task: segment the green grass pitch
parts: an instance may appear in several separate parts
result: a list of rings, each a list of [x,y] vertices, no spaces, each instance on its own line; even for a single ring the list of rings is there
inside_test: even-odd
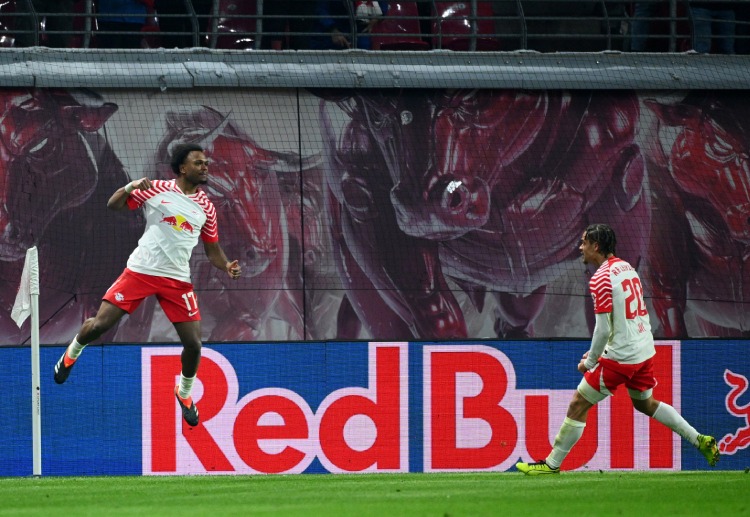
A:
[[[440,517],[513,515],[634,516],[750,515],[750,473],[739,471],[634,473],[611,471],[598,471],[529,478],[515,472],[493,473],[232,476],[0,478],[0,516],[191,516],[351,516],[360,517],[435,516]]]

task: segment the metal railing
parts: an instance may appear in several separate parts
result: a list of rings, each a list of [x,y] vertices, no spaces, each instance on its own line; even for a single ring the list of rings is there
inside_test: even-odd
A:
[[[208,9],[197,10],[191,0],[174,0],[182,3],[182,14],[162,13],[152,10],[135,15],[143,18],[143,25],[131,31],[104,31],[97,25],[101,20],[118,19],[118,15],[98,11],[95,0],[79,1],[73,13],[46,13],[36,11],[32,0],[8,0],[0,3],[0,45],[17,47],[22,39],[27,43],[21,46],[48,45],[52,35],[67,35],[72,47],[93,48],[110,35],[123,34],[138,37],[141,49],[163,46],[167,37],[183,37],[184,46],[247,50],[270,49],[291,50],[332,48],[399,49],[399,42],[420,43],[422,49],[477,50],[533,50],[541,52],[631,50],[636,22],[648,22],[646,51],[679,52],[694,48],[697,22],[706,22],[705,18],[695,19],[693,2],[686,0],[645,0],[641,2],[542,0],[466,0],[462,2],[439,2],[435,0],[418,0],[411,2],[382,2],[389,7],[370,33],[363,33],[354,0],[323,2],[316,0],[234,0],[213,0]],[[736,50],[741,53],[750,53],[750,0],[735,0],[731,2],[734,19],[730,23]],[[49,21],[66,16],[74,22],[68,30],[51,29]],[[635,4],[649,4],[654,8],[648,17],[635,18]],[[186,21],[182,30],[164,30],[167,21]],[[336,30],[347,43],[337,47],[332,36]],[[726,2],[703,0],[702,4],[723,8]],[[399,7],[407,4],[413,8],[409,14],[399,14]],[[710,41],[716,42],[721,36],[710,32]],[[278,12],[281,5],[287,12]]]

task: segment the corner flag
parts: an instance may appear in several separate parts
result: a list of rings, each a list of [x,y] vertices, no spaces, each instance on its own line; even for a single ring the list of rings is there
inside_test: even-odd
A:
[[[11,313],[12,318],[20,328],[26,319],[31,315],[31,295],[35,294],[39,295],[39,277],[38,254],[36,247],[27,249],[21,281],[15,301]]]
[[[32,418],[32,472],[34,476],[41,476],[42,471],[41,450],[41,390],[39,360],[39,275],[38,254],[36,246],[27,250],[20,286],[11,313],[12,318],[20,328],[27,318],[31,315],[31,362]]]

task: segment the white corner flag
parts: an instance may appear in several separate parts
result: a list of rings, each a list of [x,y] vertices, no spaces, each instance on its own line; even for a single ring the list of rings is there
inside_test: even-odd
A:
[[[32,303],[31,296],[33,294],[39,295],[39,277],[38,254],[36,246],[27,250],[20,286],[11,313],[12,318],[20,328],[25,321],[31,314]]]
[[[38,254],[36,246],[27,250],[21,282],[11,313],[12,318],[20,328],[27,318],[31,315],[31,348],[32,434],[32,472],[34,476],[41,476],[42,471],[41,450],[41,390],[39,356],[40,352],[39,345],[39,297],[40,296]]]

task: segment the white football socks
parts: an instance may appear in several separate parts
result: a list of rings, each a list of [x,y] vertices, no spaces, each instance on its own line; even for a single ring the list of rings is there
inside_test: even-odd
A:
[[[70,359],[74,361],[79,357],[83,350],[87,345],[79,343],[77,340],[77,334],[70,344],[67,349],[67,354]]]
[[[572,448],[576,444],[583,434],[586,424],[566,417],[554,441],[553,449],[545,461],[550,468],[559,468],[561,464]],[[697,447],[699,434],[673,407],[661,401],[660,404],[654,413],[653,418],[665,425]]]
[[[557,469],[573,447],[581,437],[585,429],[586,423],[577,421],[566,417],[556,437],[553,445],[553,449],[545,461],[549,467]]]
[[[178,395],[184,400],[189,398],[192,390],[193,383],[197,376],[189,377],[185,377],[181,372],[178,391]]]
[[[688,441],[697,447],[698,445],[698,437],[699,433],[670,405],[661,401],[653,415],[655,419],[668,427]]]

